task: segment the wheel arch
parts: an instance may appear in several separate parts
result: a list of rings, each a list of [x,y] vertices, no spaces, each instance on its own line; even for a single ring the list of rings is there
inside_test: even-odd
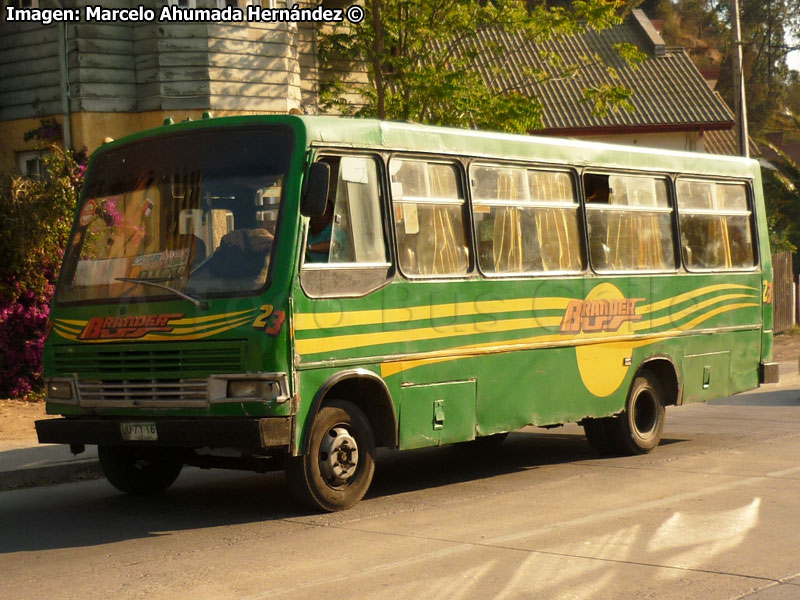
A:
[[[648,371],[654,375],[660,383],[665,396],[663,400],[665,405],[678,405],[682,404],[683,398],[683,387],[679,375],[679,371],[671,357],[667,355],[655,355],[649,357],[640,364],[638,372]]]
[[[318,390],[315,395],[305,423],[300,451],[302,455],[307,453],[310,440],[310,432],[315,418],[326,401],[331,399],[344,400],[352,403],[363,411],[369,422],[373,432],[376,446],[394,448],[398,446],[398,421],[392,396],[386,384],[380,376],[366,369],[360,368],[338,372],[328,378]]]

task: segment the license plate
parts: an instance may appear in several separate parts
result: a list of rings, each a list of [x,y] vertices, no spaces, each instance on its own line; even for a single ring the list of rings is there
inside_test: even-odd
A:
[[[120,425],[121,436],[124,441],[158,441],[157,431],[155,422],[122,422]]]

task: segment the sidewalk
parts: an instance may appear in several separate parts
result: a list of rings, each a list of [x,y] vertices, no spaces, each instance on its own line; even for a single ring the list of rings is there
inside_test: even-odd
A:
[[[0,491],[27,487],[40,486],[83,479],[93,479],[101,476],[96,447],[88,445],[85,452],[76,456],[71,453],[67,445],[38,445],[33,442],[0,442]]]
[[[102,476],[97,457],[97,446],[87,446],[86,451],[76,456],[71,453],[67,445],[38,445],[34,442],[0,442],[0,491],[53,484],[85,479],[94,479]],[[779,386],[800,386],[800,375],[797,362],[780,362],[780,383],[764,386],[761,390],[768,391]]]

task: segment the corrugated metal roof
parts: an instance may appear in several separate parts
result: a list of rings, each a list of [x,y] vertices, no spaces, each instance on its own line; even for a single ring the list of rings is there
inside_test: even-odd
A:
[[[739,143],[737,134],[734,129],[725,130],[707,131],[703,133],[703,140],[705,152],[711,154],[729,155],[736,156],[739,154]],[[750,137],[749,142],[749,151],[751,157],[760,157],[762,153],[757,144]]]
[[[544,107],[543,119],[546,130],[596,129],[651,128],[684,126],[688,129],[723,129],[732,126],[734,117],[729,108],[710,88],[683,49],[666,48],[658,35],[646,29],[643,14],[636,14],[620,25],[601,31],[586,29],[583,33],[536,44],[519,33],[512,34],[496,30],[481,30],[474,42],[481,48],[474,64],[488,85],[499,90],[514,90],[540,100]],[[629,100],[636,110],[631,112],[624,110],[609,111],[603,118],[593,115],[591,105],[583,100],[584,89],[603,84],[619,84],[631,89],[634,96]],[[536,71],[555,76],[559,71],[542,57],[542,53],[552,53],[560,57],[566,65],[581,65],[572,76],[537,82]],[[620,43],[630,43],[648,55],[637,67],[626,63],[613,47]],[[501,77],[494,76],[484,65],[491,60],[494,64],[503,59],[505,72]],[[609,65],[616,70],[618,78],[614,78],[606,71]]]

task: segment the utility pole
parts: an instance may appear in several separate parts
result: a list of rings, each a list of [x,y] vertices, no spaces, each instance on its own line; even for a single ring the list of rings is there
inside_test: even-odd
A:
[[[739,144],[739,154],[745,157],[749,157],[749,143],[746,104],[744,74],[743,73],[743,57],[739,8],[739,0],[733,0],[732,5],[733,12],[732,16],[733,26],[734,44],[733,63],[734,79],[736,90],[736,104],[735,108],[736,116],[736,128]]]

